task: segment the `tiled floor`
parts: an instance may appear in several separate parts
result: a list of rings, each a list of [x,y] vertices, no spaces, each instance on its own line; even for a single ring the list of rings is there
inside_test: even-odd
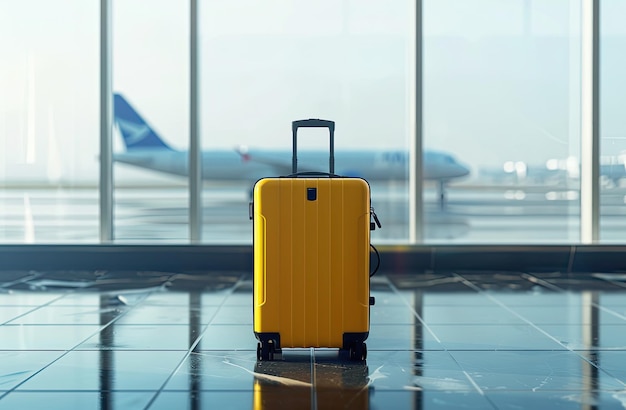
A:
[[[251,280],[246,276],[219,274],[194,275],[148,272],[61,272],[57,273],[3,272],[0,295],[0,409],[160,409],[239,408],[506,409],[625,409],[626,401],[626,277],[619,275],[579,275],[458,272],[434,275],[381,275],[372,279],[372,291],[377,303],[372,309],[367,362],[349,362],[332,350],[285,350],[282,361],[256,362],[256,342],[252,330]]]

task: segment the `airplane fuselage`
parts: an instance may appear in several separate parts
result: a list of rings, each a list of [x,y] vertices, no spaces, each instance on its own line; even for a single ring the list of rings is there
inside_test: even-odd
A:
[[[202,175],[204,180],[254,180],[262,177],[287,175],[291,174],[291,152],[266,150],[250,151],[243,155],[233,150],[216,150],[202,152]],[[335,151],[335,174],[354,177],[361,177],[369,181],[406,180],[408,173],[408,154],[403,151]],[[114,159],[119,162],[165,173],[183,176],[188,175],[189,163],[188,151],[145,149],[115,154]],[[444,180],[460,177],[468,174],[468,169],[445,153],[426,151],[424,155],[424,178]],[[319,151],[304,151],[298,161],[298,171],[328,172],[328,153]]]
[[[113,160],[147,169],[175,175],[184,176],[189,174],[189,152],[175,150],[159,136],[121,94],[114,94],[114,118],[126,148],[125,152],[114,154]],[[249,150],[243,146],[232,150],[218,149],[202,151],[201,156],[202,176],[204,180],[215,180],[226,181],[241,180],[254,181],[264,177],[285,176],[292,173],[292,152],[288,150]],[[334,157],[334,173],[341,176],[360,177],[370,181],[383,181],[406,180],[409,173],[409,157],[407,151],[374,149],[366,150],[346,150],[336,149]],[[434,151],[425,151],[421,163],[425,179],[436,180],[442,185],[449,180],[469,174],[469,168],[457,162],[450,154]],[[298,172],[308,171],[329,172],[329,151],[298,150]]]

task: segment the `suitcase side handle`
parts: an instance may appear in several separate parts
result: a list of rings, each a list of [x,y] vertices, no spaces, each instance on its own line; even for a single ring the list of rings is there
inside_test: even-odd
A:
[[[334,138],[335,122],[330,120],[316,119],[305,119],[303,120],[297,120],[292,122],[293,145],[292,166],[292,173],[296,175],[297,171],[297,130],[300,128],[328,128],[329,130],[330,138],[329,172],[332,176],[334,173]]]

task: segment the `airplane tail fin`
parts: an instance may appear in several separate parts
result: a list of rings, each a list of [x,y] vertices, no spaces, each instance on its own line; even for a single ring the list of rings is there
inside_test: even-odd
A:
[[[158,135],[135,110],[126,100],[121,94],[114,94],[114,119],[120,131],[127,150],[148,149],[161,149],[172,150],[172,148],[163,141]]]

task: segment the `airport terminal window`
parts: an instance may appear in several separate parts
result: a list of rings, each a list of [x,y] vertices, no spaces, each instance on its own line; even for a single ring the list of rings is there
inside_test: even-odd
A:
[[[580,64],[580,3],[575,1],[520,2],[439,0],[424,0],[424,150],[447,151],[470,170],[469,175],[451,180],[445,185],[443,201],[439,181],[427,181],[424,189],[425,243],[567,243],[579,240]]]
[[[290,173],[291,120],[318,116],[336,120],[337,172],[368,177],[372,185],[374,204],[386,227],[374,233],[376,241],[394,243],[408,241],[408,146],[414,132],[410,124],[413,32],[410,1],[355,0],[314,2],[283,0],[262,6],[251,0],[201,2],[201,127],[205,169],[203,242],[208,243],[251,243],[247,206],[252,185],[258,177]],[[424,128],[424,243],[570,243],[580,241],[580,36],[581,2],[562,0],[548,2],[477,0],[424,0],[423,106]],[[0,156],[0,243],[98,242],[99,9],[97,2],[69,1],[60,3],[31,0],[0,5],[0,43],[7,57],[0,70]],[[118,115],[114,137],[115,167],[114,237],[117,242],[189,242],[189,203],[186,150],[189,146],[189,5],[175,0],[159,0],[158,7],[146,0],[134,0],[115,3],[113,19],[113,82]],[[624,166],[620,116],[622,16],[620,1],[602,2],[601,107],[601,241],[623,242],[621,215]],[[322,134],[304,135],[303,152],[328,149]],[[147,148],[158,154],[139,159],[133,148]],[[343,150],[361,158],[354,163],[338,157]]]
[[[624,210],[626,199],[625,181],[626,173],[626,125],[623,120],[624,116],[624,107],[623,100],[626,93],[626,82],[624,75],[626,68],[626,60],[623,55],[626,48],[626,30],[621,23],[626,15],[626,7],[623,2],[613,1],[602,1],[600,12],[600,76],[600,120],[600,166],[601,170],[600,191],[600,240],[605,243],[623,243],[626,239],[626,221]]]
[[[189,3],[176,0],[160,0],[156,2],[144,0],[115,2],[112,15],[113,48],[113,79],[115,126],[113,139],[114,171],[114,238],[117,243],[141,243],[146,242],[189,243],[189,195],[187,171],[189,140]]]
[[[205,2],[202,6],[202,140],[207,159],[204,163],[207,176],[204,192],[205,220],[203,240],[208,243],[252,240],[251,225],[247,219],[249,194],[255,181],[261,177],[291,174],[291,121],[300,119],[322,118],[336,121],[335,149],[335,170],[336,174],[366,177],[372,185],[372,197],[376,211],[385,222],[384,229],[374,232],[377,241],[407,241],[408,235],[407,186],[406,182],[408,138],[412,133],[408,126],[409,98],[408,49],[412,33],[409,1],[357,0],[312,2],[287,0],[261,3],[253,0]],[[299,163],[311,169],[327,170],[328,136],[323,132],[310,131],[301,134]],[[312,150],[321,150],[318,156]]]
[[[0,3],[0,49],[3,53],[0,68],[0,110],[0,243],[24,244],[37,243],[97,243],[99,239],[98,212],[98,152],[99,148],[98,129],[99,34],[98,27],[99,11],[97,2],[86,2],[82,0],[62,1],[13,1]]]

